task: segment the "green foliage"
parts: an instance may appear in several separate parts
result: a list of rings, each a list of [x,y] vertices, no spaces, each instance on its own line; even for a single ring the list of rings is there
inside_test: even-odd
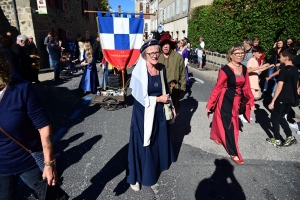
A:
[[[108,0],[100,0],[99,5],[99,10],[104,11],[108,11],[109,9]]]
[[[194,46],[199,46],[199,36],[203,37],[206,45],[206,49],[223,53],[227,52],[231,45],[235,43],[242,43],[243,38],[251,38],[258,37],[260,40],[260,44],[267,51],[271,48],[276,40],[281,39],[286,39],[291,37],[300,42],[300,15],[299,11],[300,5],[300,1],[292,0],[219,0],[214,0],[212,5],[198,7],[193,10],[192,17],[189,21],[188,36]]]

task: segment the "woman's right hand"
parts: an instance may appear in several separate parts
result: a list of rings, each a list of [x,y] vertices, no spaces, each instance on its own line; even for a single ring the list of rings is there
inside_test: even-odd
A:
[[[157,98],[157,102],[166,103],[167,103],[170,98],[169,94],[164,94],[166,95],[162,95],[158,97]]]
[[[55,166],[45,166],[43,171],[42,178],[45,179],[47,178],[48,185],[50,186],[54,186],[56,184],[57,178],[57,174]]]

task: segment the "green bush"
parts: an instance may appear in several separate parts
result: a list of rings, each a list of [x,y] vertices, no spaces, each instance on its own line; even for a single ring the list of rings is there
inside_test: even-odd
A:
[[[300,0],[218,0],[214,0],[212,5],[196,7],[193,11],[192,16],[189,22],[188,33],[189,33],[188,37],[193,45],[195,47],[199,46],[199,38],[201,35],[205,39],[206,49],[222,53],[226,53],[232,44],[237,43],[242,43],[243,38],[252,38],[256,37],[260,38],[260,44],[267,51],[272,48],[275,41],[279,39],[283,39],[285,40],[290,37],[300,41],[300,15],[299,11],[300,5]]]

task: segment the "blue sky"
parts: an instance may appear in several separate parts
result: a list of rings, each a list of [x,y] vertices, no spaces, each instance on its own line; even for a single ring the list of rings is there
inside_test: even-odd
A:
[[[121,11],[128,12],[133,12],[135,11],[134,6],[134,1],[137,1],[135,0],[110,0],[108,1],[110,6],[111,6],[114,11],[117,11],[118,9],[118,5],[121,5]]]

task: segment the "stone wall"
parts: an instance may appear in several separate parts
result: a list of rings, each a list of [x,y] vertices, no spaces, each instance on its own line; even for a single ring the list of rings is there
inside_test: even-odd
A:
[[[216,70],[220,69],[222,65],[224,65],[228,63],[227,56],[226,54],[221,54],[217,52],[205,51],[206,55],[206,62],[205,67],[208,68]]]

